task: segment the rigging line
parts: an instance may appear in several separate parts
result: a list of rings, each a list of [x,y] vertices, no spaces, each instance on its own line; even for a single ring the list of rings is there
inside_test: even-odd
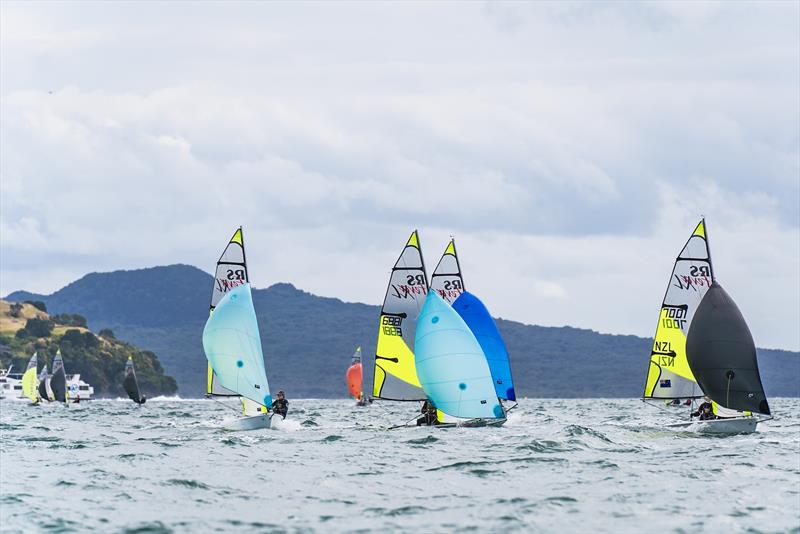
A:
[[[678,420],[683,421],[683,417],[673,413],[669,413],[669,409],[665,406],[660,406],[649,402],[643,398],[642,402],[647,405],[667,413],[671,418]]]
[[[233,407],[223,402],[212,397],[209,397],[211,400],[233,411],[238,415],[241,413],[239,409]]]
[[[387,428],[387,430],[391,430],[404,427],[408,427],[411,422],[416,420],[420,415],[421,414],[415,414],[412,418],[403,424],[399,425],[397,425]]]

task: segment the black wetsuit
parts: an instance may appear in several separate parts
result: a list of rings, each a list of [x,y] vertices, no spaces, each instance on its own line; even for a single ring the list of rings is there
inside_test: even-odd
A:
[[[423,404],[421,410],[422,415],[416,420],[416,426],[422,426],[426,425],[429,426],[438,424],[437,413],[436,409],[431,402],[426,400]]]
[[[697,417],[698,415],[700,420],[712,420],[718,418],[713,412],[713,408],[712,404],[708,402],[703,402],[698,408],[698,410],[692,413],[692,417]]]
[[[272,410],[274,414],[281,415],[284,420],[288,412],[288,402],[285,398],[283,399],[276,399],[272,404]]]

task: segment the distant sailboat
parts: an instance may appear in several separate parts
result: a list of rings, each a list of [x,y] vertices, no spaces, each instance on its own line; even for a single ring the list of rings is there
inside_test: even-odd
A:
[[[454,309],[436,291],[431,291],[427,297],[417,325],[415,343],[416,368],[422,388],[437,410],[448,416],[462,420],[459,424],[466,426],[501,425],[506,421],[506,413],[497,396],[492,375],[483,349],[469,327]]]
[[[28,363],[27,368],[21,379],[23,394],[30,399],[34,403],[39,403],[38,384],[38,379],[37,375],[38,369],[38,362],[37,353],[35,353],[30,359]]]
[[[224,295],[207,321],[203,333],[203,345],[206,356],[220,385],[233,393],[246,399],[248,406],[265,407],[262,412],[255,414],[245,413],[245,417],[227,427],[232,430],[251,430],[270,427],[271,419],[267,412],[266,406],[271,406],[271,398],[265,369],[260,336],[252,300],[250,285],[246,283],[232,288]]]
[[[346,372],[346,379],[349,393],[354,399],[358,401],[357,406],[363,406],[367,405],[367,400],[362,390],[363,372],[361,360],[361,347],[357,347],[357,348],[351,359],[351,363]]]
[[[125,377],[123,381],[123,387],[131,400],[132,400],[138,405],[143,405],[146,401],[146,396],[141,395],[136,376],[132,356],[129,356],[125,368]]]
[[[39,398],[48,402],[50,402],[53,400],[53,396],[51,388],[50,388],[48,372],[47,371],[47,364],[46,359],[41,372],[38,377],[39,382],[38,383],[37,393]]]
[[[715,279],[704,218],[697,226],[676,260],[661,310],[654,341],[643,399],[695,399],[706,396],[711,398],[716,419],[689,422],[669,426],[713,433],[738,433],[755,431],[759,421],[750,411],[770,416],[770,412],[758,371],[755,346],[747,326],[738,308]]]
[[[414,344],[417,318],[429,289],[417,231],[415,229],[409,238],[400,256],[393,267],[381,310],[378,337],[374,363],[373,386],[372,396],[376,399],[400,401],[422,401],[427,399],[418,379],[414,359]]]
[[[66,381],[66,376],[63,359],[59,348],[53,362],[53,372],[50,381],[50,387],[52,391],[54,400],[58,402],[63,402],[66,404],[68,401]]]
[[[468,326],[478,341],[486,357],[494,382],[498,398],[505,400],[516,401],[515,393],[507,349],[494,320],[485,305],[474,295],[466,291],[461,268],[456,249],[454,238],[451,238],[432,276],[430,289],[437,292],[442,299],[451,304]]]

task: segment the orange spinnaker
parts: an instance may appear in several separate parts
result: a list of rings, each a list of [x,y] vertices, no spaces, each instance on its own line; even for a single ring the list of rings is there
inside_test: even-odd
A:
[[[348,388],[350,395],[357,399],[360,399],[362,395],[362,363],[356,363],[349,367],[346,373]]]

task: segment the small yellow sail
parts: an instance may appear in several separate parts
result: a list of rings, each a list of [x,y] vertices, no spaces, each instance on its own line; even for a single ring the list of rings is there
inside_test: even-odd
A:
[[[36,402],[39,398],[37,389],[38,385],[37,371],[36,367],[31,367],[22,375],[22,386],[23,394],[33,402]]]

